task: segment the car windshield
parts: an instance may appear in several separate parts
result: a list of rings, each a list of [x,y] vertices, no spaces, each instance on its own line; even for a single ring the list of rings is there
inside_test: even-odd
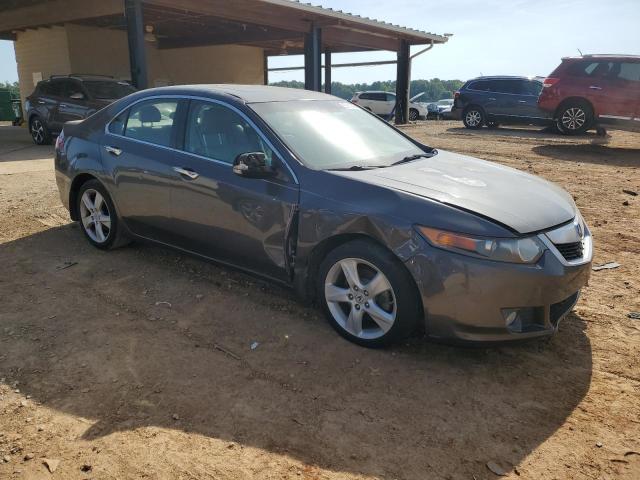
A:
[[[92,81],[85,80],[83,83],[90,96],[96,99],[119,99],[135,92],[135,88],[125,82],[91,80]]]
[[[406,157],[427,153],[397,132],[383,121],[364,111],[360,108],[346,101],[291,101],[250,104],[251,108],[259,114],[306,166],[313,169],[346,169],[354,167],[386,167]]]

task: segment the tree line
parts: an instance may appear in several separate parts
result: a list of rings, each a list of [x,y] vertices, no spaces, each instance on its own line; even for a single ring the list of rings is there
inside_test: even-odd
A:
[[[464,82],[457,80],[443,80],[436,78],[429,80],[415,80],[411,81],[410,92],[411,97],[423,92],[426,93],[417,101],[426,102],[434,102],[443,99],[453,98],[453,93],[460,88],[461,88]],[[338,97],[349,100],[355,92],[373,90],[395,92],[396,86],[396,81],[378,81],[370,83],[345,84],[338,82],[332,82],[332,94]],[[304,83],[299,81],[281,81],[270,83],[270,85],[292,88],[304,88]]]
[[[5,89],[10,91],[12,95],[16,96],[17,98],[19,95],[19,86],[18,82],[14,82],[12,83],[8,81],[3,81],[5,82],[0,82],[0,89]]]

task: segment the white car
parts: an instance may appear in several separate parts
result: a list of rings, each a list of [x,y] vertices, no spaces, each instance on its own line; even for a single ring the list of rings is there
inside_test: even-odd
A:
[[[438,118],[443,119],[452,119],[452,108],[454,103],[454,99],[442,99],[437,102],[438,114]]]
[[[386,117],[390,116],[396,104],[396,93],[380,91],[367,91],[365,92],[356,92],[351,99],[352,103],[359,105],[375,114]],[[410,99],[409,108],[409,120],[414,121],[420,119],[426,119],[427,115],[427,108],[423,105],[413,101],[425,94],[423,92]]]

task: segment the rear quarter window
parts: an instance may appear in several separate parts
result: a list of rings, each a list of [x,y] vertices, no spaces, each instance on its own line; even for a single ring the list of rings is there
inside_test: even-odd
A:
[[[489,82],[487,81],[473,81],[475,82],[471,82],[468,86],[467,89],[471,90],[482,91],[489,91]]]

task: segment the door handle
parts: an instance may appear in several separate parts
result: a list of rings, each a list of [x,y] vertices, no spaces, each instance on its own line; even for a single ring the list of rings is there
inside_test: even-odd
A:
[[[46,102],[42,100],[38,100],[38,102],[36,103],[41,104],[45,104]]]
[[[528,102],[525,100],[520,100],[519,99],[518,103],[524,104]]]
[[[121,155],[122,151],[122,150],[116,147],[108,146],[106,146],[104,147],[107,152],[113,155],[117,156]]]
[[[493,101],[497,100],[495,99],[497,98],[490,98],[492,97],[488,98],[488,100]]]
[[[194,180],[198,178],[199,174],[192,170],[184,168],[178,167],[173,167],[173,170],[178,173],[189,178],[189,179]]]
[[[602,90],[602,88],[598,86],[594,85],[593,85],[589,87],[589,89],[596,90]]]
[[[67,106],[67,104],[62,103],[58,106],[66,108]]]

